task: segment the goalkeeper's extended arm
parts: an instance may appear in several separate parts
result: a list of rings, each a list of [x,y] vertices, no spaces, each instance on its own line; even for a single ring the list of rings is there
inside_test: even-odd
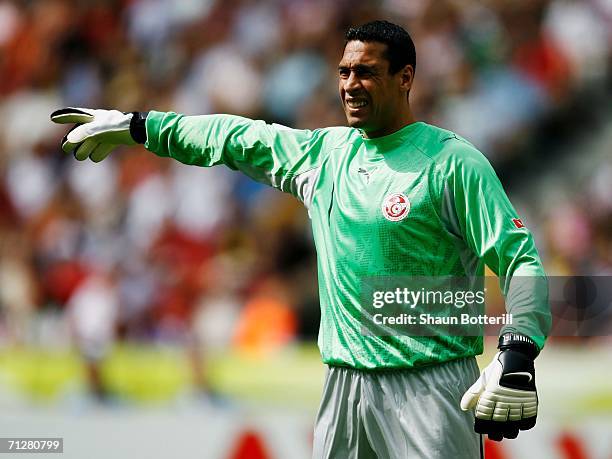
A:
[[[500,337],[498,351],[492,362],[482,372],[480,377],[466,392],[461,401],[461,407],[464,411],[475,409],[475,432],[488,435],[491,440],[500,441],[504,438],[516,438],[520,430],[528,430],[535,426],[538,407],[538,400],[535,382],[535,372],[534,361],[540,350],[533,340],[526,336],[514,333],[505,333]]]
[[[139,112],[125,113],[115,110],[109,110],[78,108],[71,107],[54,111],[51,115],[51,121],[61,124],[76,124],[62,140],[62,149],[68,153],[72,152],[77,160],[84,160],[88,158],[95,162],[99,162],[108,156],[111,151],[120,145],[133,145],[139,143],[144,144],[146,140],[146,129],[145,124],[147,112]]]
[[[50,118],[56,123],[77,123],[64,139],[62,147],[66,152],[72,152],[78,161],[89,158],[96,162],[101,161],[117,146],[143,143],[146,149],[161,157],[170,157],[185,164],[206,167],[224,165],[234,170],[239,170],[255,180],[292,194],[308,206],[312,199],[321,166],[335,146],[346,142],[352,132],[349,128],[338,127],[309,130],[294,129],[234,115],[211,115],[187,116],[171,112],[125,113],[115,110],[101,110],[77,108],[69,108],[55,111]]]

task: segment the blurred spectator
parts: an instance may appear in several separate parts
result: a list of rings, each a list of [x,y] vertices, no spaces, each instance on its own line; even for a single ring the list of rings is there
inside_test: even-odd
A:
[[[101,372],[101,363],[108,354],[113,343],[119,305],[115,286],[111,280],[102,275],[91,275],[83,282],[79,286],[70,297],[67,306],[68,318],[77,348],[85,360],[86,364],[86,373],[90,389],[96,397],[102,400],[108,396]]]

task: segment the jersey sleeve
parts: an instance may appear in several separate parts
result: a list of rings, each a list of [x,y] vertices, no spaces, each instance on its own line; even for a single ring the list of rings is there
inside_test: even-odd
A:
[[[446,166],[444,183],[443,200],[451,207],[456,228],[469,249],[499,277],[500,287],[505,298],[506,310],[512,317],[512,325],[508,324],[502,328],[501,333],[512,331],[530,336],[542,348],[551,327],[551,317],[548,296],[548,282],[531,233],[521,222],[493,168],[485,157],[477,150],[466,142],[459,140],[454,143],[454,150]]]
[[[170,112],[161,112],[151,111],[146,120],[147,141],[144,145],[147,149],[160,156],[173,158],[185,164],[207,167],[223,164],[234,170],[239,170],[255,180],[292,194],[308,206],[321,164],[331,145],[345,129],[340,127],[315,130],[299,130],[233,115],[216,115],[186,116]]]

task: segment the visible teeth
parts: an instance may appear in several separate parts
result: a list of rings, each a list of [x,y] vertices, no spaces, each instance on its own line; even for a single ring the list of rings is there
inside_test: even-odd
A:
[[[366,101],[347,101],[347,105],[352,108],[359,108],[364,106],[368,104],[367,103]]]

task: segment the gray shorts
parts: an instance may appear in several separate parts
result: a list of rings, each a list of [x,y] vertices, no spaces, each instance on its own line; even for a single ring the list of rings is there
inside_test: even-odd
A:
[[[482,438],[473,431],[474,415],[472,411],[464,412],[460,409],[460,401],[463,394],[480,376],[476,360],[472,357],[414,370],[364,371],[341,367],[328,367],[322,400],[317,417],[314,435],[313,459],[374,459],[477,459],[482,457]]]

